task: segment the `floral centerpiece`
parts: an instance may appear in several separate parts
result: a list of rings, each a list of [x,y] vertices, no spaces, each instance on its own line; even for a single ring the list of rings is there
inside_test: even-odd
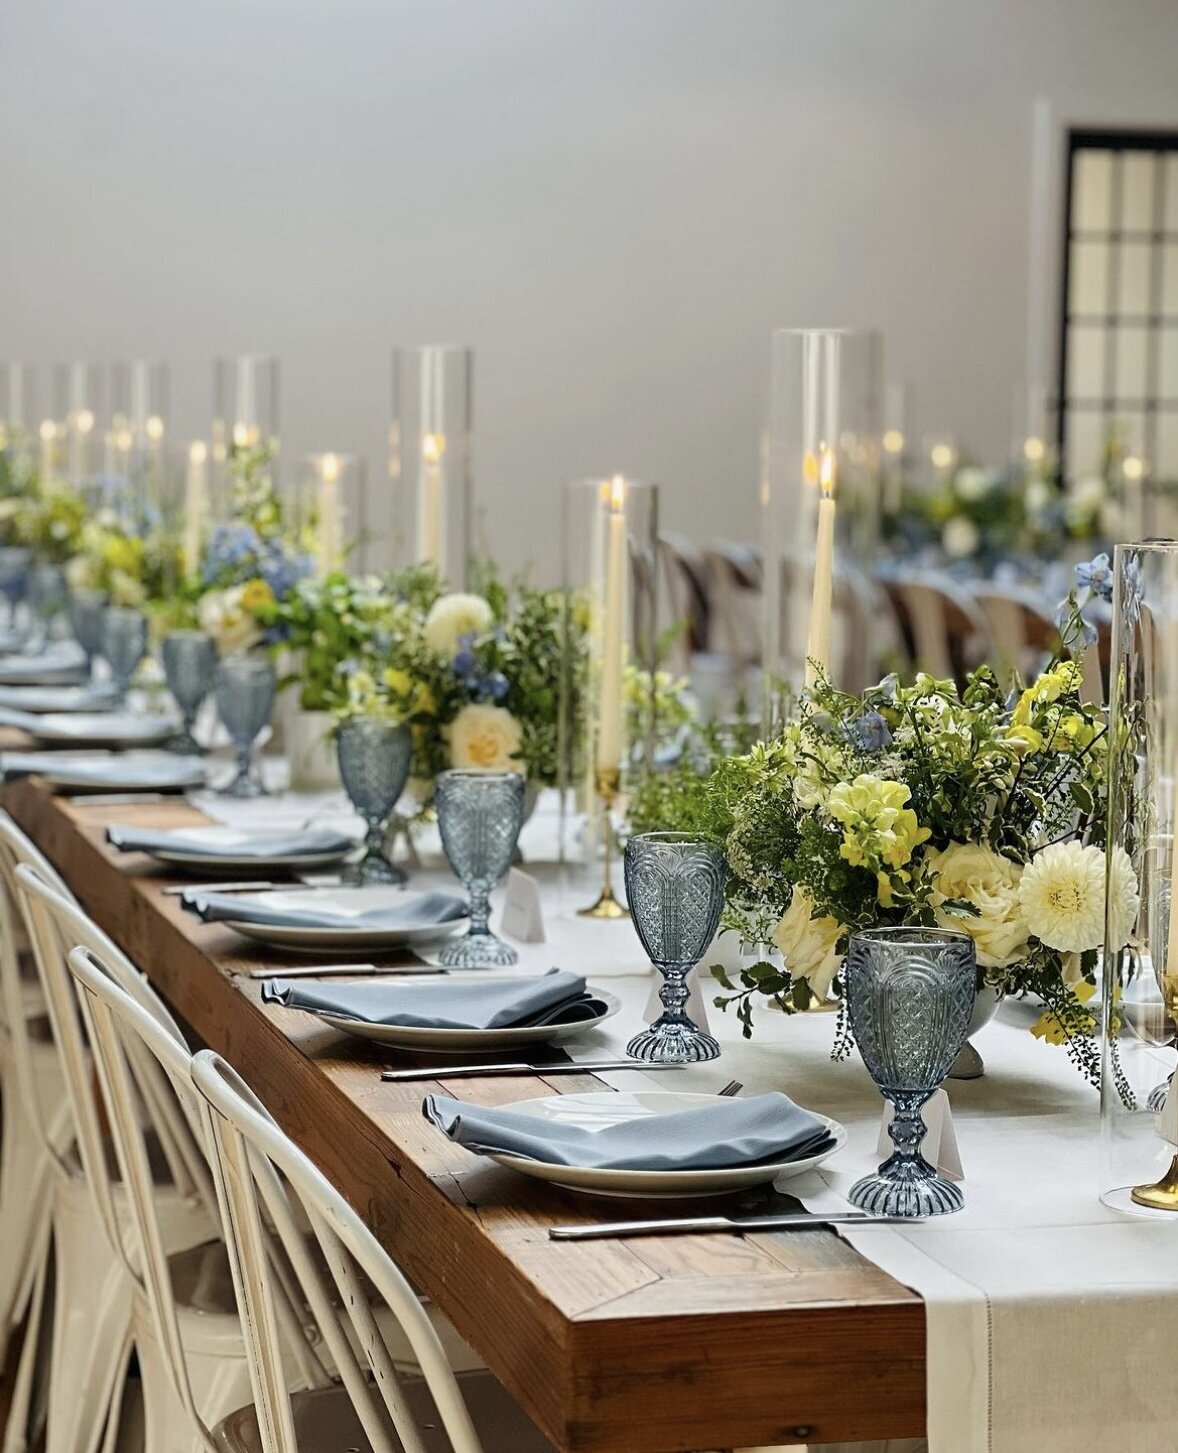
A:
[[[164,531],[158,522],[145,518],[137,526],[113,510],[106,509],[86,520],[77,541],[77,551],[66,564],[66,580],[72,590],[90,589],[105,592],[113,604],[138,608],[160,605],[175,591],[179,580],[179,543]]]
[[[789,1013],[842,994],[838,977],[849,936],[856,929],[888,923],[958,928],[975,940],[980,982],[1003,994],[1036,994],[1046,1006],[1035,1032],[1063,1045],[1090,1080],[1099,1074],[1089,1001],[1105,927],[1106,726],[1101,711],[1085,702],[1080,664],[1062,655],[1025,689],[1009,698],[988,667],[972,673],[964,690],[922,674],[908,687],[891,676],[861,696],[846,695],[824,680],[802,698],[800,714],[779,739],[721,764],[710,781],[700,823],[725,845],[732,873],[724,924],[748,942],[775,945],[781,959],[747,965],[734,980],[720,969],[714,971],[726,991],[716,1004],[735,1008],[749,1034],[755,1002],[764,998]],[[1128,857],[1117,849],[1108,876],[1115,922],[1127,938],[1136,915],[1138,888]],[[1105,575],[1089,566],[1082,591],[1072,595],[1063,639],[1078,650],[1087,631],[1079,612],[1085,595],[1104,588]],[[848,1047],[845,1021],[835,1051]]]

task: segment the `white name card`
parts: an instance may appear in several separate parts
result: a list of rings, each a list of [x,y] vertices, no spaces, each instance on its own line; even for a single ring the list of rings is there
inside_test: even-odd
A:
[[[687,1002],[684,1007],[686,1015],[698,1028],[706,1032],[710,1032],[705,995],[700,983],[700,971],[697,966],[689,972],[686,979],[689,995]],[[656,970],[651,972],[653,980],[645,1011],[645,1019],[648,1024],[653,1023],[663,1012],[659,994],[663,980]],[[708,979],[710,985],[712,981],[709,972]]]
[[[519,869],[511,869],[508,876],[505,900],[500,925],[502,933],[523,943],[540,943],[546,941],[539,885],[535,878]]]
[[[963,1181],[964,1175],[949,1100],[945,1090],[939,1089],[922,1108],[922,1116],[927,1131],[922,1144],[922,1153],[940,1174],[953,1181]],[[881,1160],[889,1156],[895,1149],[887,1130],[893,1118],[893,1108],[890,1102],[885,1102],[877,1148]]]

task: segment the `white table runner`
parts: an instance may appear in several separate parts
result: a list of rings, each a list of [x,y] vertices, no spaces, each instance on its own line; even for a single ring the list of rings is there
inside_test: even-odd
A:
[[[982,1080],[948,1084],[965,1172],[963,1212],[910,1228],[843,1232],[866,1257],[925,1298],[928,1323],[928,1441],[930,1453],[1171,1453],[1178,1447],[1178,1379],[1173,1375],[1178,1336],[1178,1223],[1117,1215],[1098,1201],[1099,1098],[1071,1066],[1064,1052],[1027,1033],[1038,1007],[1011,1000],[976,1040],[987,1066]],[[721,1060],[676,1074],[677,1088],[708,1091],[736,1077],[750,1094],[781,1088],[806,1107],[832,1115],[848,1127],[848,1145],[822,1171],[788,1186],[813,1209],[844,1209],[850,1184],[874,1167],[882,1101],[858,1057],[837,1066],[828,1058],[835,1022],[828,1013],[788,1017],[761,1008],[752,1041],[744,1041],[734,1017],[711,1009],[711,1028],[724,1045]],[[555,964],[602,981],[623,1000],[623,1012],[571,1048],[577,1058],[620,1052],[642,1022],[652,976],[630,924],[581,920],[573,911],[590,896],[586,877],[541,864],[529,866],[543,884],[547,942],[518,945],[521,967],[541,972]],[[553,816],[542,810],[524,829],[523,849],[550,848]],[[422,844],[427,870],[414,875],[414,887],[453,883],[427,839]],[[639,1070],[605,1077],[620,1088],[644,1088],[653,1081]],[[307,799],[288,798],[290,821],[305,819]],[[732,959],[733,945],[723,940],[709,959]],[[1159,1140],[1158,1174],[1169,1162]],[[271,811],[266,826],[278,826],[282,814]]]

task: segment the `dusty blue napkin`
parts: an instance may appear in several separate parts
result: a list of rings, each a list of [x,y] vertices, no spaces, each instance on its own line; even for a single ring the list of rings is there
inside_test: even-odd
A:
[[[180,756],[162,752],[93,753],[83,756],[64,751],[12,752],[0,754],[0,775],[7,779],[44,772],[60,777],[68,776],[70,780],[86,787],[133,788],[137,790],[176,790],[204,785],[205,769],[202,758]]]
[[[589,1129],[578,1125],[559,1125],[519,1113],[509,1106],[483,1107],[440,1095],[429,1095],[423,1103],[424,1117],[455,1142],[477,1154],[501,1153],[550,1164],[602,1170],[671,1171],[717,1169],[801,1159],[829,1147],[834,1141],[823,1121],[782,1094],[774,1092],[746,1099],[724,1098],[699,1108],[659,1117]]]
[[[340,983],[272,980],[263,985],[263,999],[313,1013],[327,1013],[374,1024],[445,1029],[492,1029],[589,1022],[601,1017],[606,1008],[605,1002],[587,992],[584,977],[555,969],[544,976],[491,978],[477,984],[441,981]]]
[[[161,849],[199,856],[267,859],[286,856],[315,855],[349,851],[356,846],[356,840],[348,835],[323,829],[252,834],[229,843],[225,840],[213,841],[182,829],[168,831],[152,830],[131,826],[110,825],[107,831],[107,841],[122,851],[152,853]]]
[[[464,918],[468,911],[466,901],[454,895],[436,891],[409,898],[404,902],[355,915],[333,912],[326,898],[323,909],[314,911],[285,908],[282,904],[283,893],[276,893],[264,904],[244,900],[242,896],[190,890],[182,895],[183,906],[207,922],[228,920],[279,927],[322,929],[409,929],[444,925]]]

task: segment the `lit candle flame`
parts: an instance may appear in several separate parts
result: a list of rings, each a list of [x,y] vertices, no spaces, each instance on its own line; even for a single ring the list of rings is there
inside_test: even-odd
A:
[[[156,441],[162,438],[164,433],[164,423],[162,418],[158,415],[150,415],[145,422],[145,431],[149,439]]]
[[[191,463],[199,465],[204,463],[207,458],[208,451],[207,446],[203,441],[193,441],[189,447],[189,459]]]
[[[1122,471],[1125,478],[1136,481],[1142,479],[1144,474],[1144,462],[1141,458],[1130,455],[1125,458],[1122,464]]]
[[[320,469],[322,477],[325,482],[334,482],[338,480],[340,473],[340,459],[333,453],[328,453],[321,456],[320,463]]]
[[[50,442],[56,437],[56,425],[54,421],[50,419],[44,419],[39,427],[40,436],[43,441]]]
[[[609,486],[609,505],[611,512],[616,514],[623,512],[625,501],[625,481],[622,475],[615,475]]]
[[[836,472],[834,453],[828,448],[822,448],[819,472],[819,481],[823,497],[832,498],[835,490]]]
[[[93,429],[95,421],[95,416],[90,410],[84,409],[77,414],[75,420],[77,431],[83,434],[88,433]]]
[[[903,452],[904,444],[904,434],[898,429],[889,429],[884,433],[882,441],[886,453],[897,455]]]
[[[425,434],[422,439],[422,457],[427,464],[434,465],[439,463],[445,450],[445,439],[443,435],[431,432]]]

